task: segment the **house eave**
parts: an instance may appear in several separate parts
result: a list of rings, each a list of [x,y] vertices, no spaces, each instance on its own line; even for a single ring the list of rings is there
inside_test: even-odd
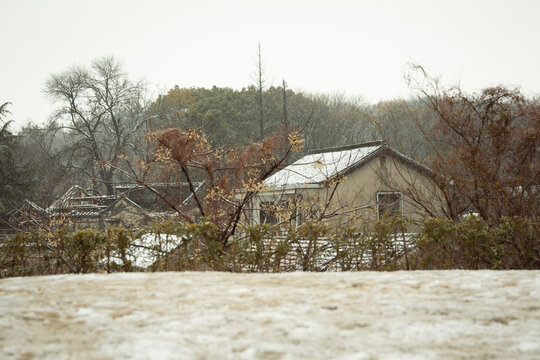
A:
[[[305,189],[319,189],[324,187],[322,183],[307,183],[303,184],[287,184],[268,187],[265,189],[260,191],[260,193],[269,193],[293,191]]]

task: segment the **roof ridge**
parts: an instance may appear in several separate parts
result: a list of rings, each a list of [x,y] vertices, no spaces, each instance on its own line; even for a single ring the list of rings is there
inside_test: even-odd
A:
[[[131,204],[135,206],[145,214],[147,214],[146,210],[143,207],[132,200],[125,194],[122,194],[118,196],[116,200],[107,206],[103,209],[100,210],[99,213],[104,213],[106,212],[115,205],[121,201],[124,200]]]
[[[346,150],[350,150],[364,147],[377,146],[382,146],[387,144],[384,140],[377,140],[375,141],[367,142],[363,143],[347,145],[345,146],[337,147],[322,149],[317,149],[306,152],[305,155],[309,155],[323,153],[342,151]]]
[[[365,143],[336,148],[328,149],[321,153],[310,153],[305,155],[298,160],[265,179],[265,185],[270,186],[280,186],[290,184],[319,184],[325,181],[348,171],[349,168],[354,167],[375,155],[387,148],[386,143],[382,141]],[[321,158],[322,162],[317,159]]]

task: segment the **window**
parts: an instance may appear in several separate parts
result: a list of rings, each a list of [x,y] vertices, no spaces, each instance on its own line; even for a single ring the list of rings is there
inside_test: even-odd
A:
[[[260,223],[263,224],[277,225],[287,220],[291,220],[292,215],[291,211],[293,210],[289,208],[289,201],[280,201],[276,202],[260,202]]]
[[[390,217],[395,216],[402,216],[402,200],[401,193],[397,192],[379,192],[377,194],[378,220],[386,216]]]
[[[316,221],[319,217],[321,213],[322,210],[318,208],[316,204],[302,204],[305,205],[296,209],[297,213],[296,214],[296,225],[299,226],[307,222],[312,222]]]
[[[260,205],[260,224],[266,224],[275,225],[279,223],[279,220],[277,212],[276,207],[273,202],[261,202]]]

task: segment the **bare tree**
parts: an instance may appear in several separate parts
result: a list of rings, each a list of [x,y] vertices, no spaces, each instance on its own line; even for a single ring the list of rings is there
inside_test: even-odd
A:
[[[422,134],[429,130],[430,127],[434,125],[436,118],[435,112],[423,102],[416,99],[406,100],[395,100],[383,101],[368,108],[368,118],[371,125],[376,129],[377,137],[385,140],[389,146],[419,161],[423,161],[429,156],[432,151],[430,144]]]
[[[287,103],[287,89],[286,87],[287,85],[284,79],[283,80],[282,84],[283,96],[283,126],[286,128],[290,127],[289,126],[288,120]]]
[[[258,49],[257,58],[258,58],[256,74],[257,85],[258,97],[259,121],[260,135],[260,139],[263,140],[265,135],[265,120],[264,111],[263,96],[265,84],[264,75],[265,77],[262,61],[261,46],[258,42]]]
[[[411,86],[419,95],[419,99],[432,109],[436,115],[431,126],[417,128],[432,149],[432,154],[427,159],[437,190],[447,204],[447,217],[457,219],[466,212],[473,211],[490,224],[497,224],[505,217],[511,216],[538,219],[540,208],[538,185],[540,181],[540,102],[536,99],[527,99],[519,90],[502,87],[487,88],[478,93],[469,94],[456,87],[448,89],[441,88],[438,81],[428,76],[421,66],[414,66],[419,76],[409,78]],[[419,188],[410,184],[409,190]]]
[[[217,242],[227,248],[231,236],[235,234],[243,214],[252,199],[263,187],[263,180],[275,171],[283,166],[292,153],[301,149],[302,138],[300,132],[285,129],[269,135],[262,141],[244,147],[229,149],[217,148],[212,145],[201,130],[195,129],[185,130],[174,128],[147,135],[153,146],[150,157],[136,163],[126,162],[127,171],[112,163],[111,167],[121,172],[132,181],[148,189],[164,201],[178,216],[183,223],[196,223],[204,219],[214,224],[218,232]],[[171,198],[152,185],[156,178],[153,174],[165,174],[173,173],[187,185],[187,193],[183,201],[179,202]]]
[[[147,120],[145,113],[144,88],[142,82],[134,82],[129,79],[119,62],[111,57],[94,60],[90,67],[73,67],[64,73],[52,75],[47,82],[45,93],[59,106],[51,117],[53,126],[49,126],[49,131],[62,133],[64,140],[62,147],[51,154],[62,166],[80,171],[93,183],[95,189],[100,184],[104,185],[108,195],[113,193],[114,169],[109,165],[116,165],[122,157],[132,154],[138,147],[136,141]]]

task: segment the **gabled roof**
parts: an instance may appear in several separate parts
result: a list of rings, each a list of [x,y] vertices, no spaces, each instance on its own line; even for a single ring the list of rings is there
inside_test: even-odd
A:
[[[83,188],[77,185],[74,185],[65,193],[58,199],[51,204],[47,209],[47,211],[52,211],[65,208],[70,200],[77,197],[88,197],[89,195]]]
[[[33,202],[29,200],[25,199],[24,201],[24,205],[29,207],[39,212],[46,212],[46,210],[41,207]]]
[[[121,195],[112,203],[104,209],[99,212],[102,213],[106,213],[110,211],[121,202],[124,202],[129,204],[135,208],[140,212],[146,215],[146,211],[139,205],[127,197],[128,196]]]
[[[274,174],[269,177],[264,181],[264,186],[272,188],[288,188],[303,187],[311,185],[319,185],[338,176],[345,175],[357,168],[362,166],[375,157],[381,155],[386,155],[391,156],[423,172],[431,173],[431,170],[422,164],[387,146],[384,141],[371,142],[343,147],[315,151],[303,157],[297,161]]]
[[[28,209],[36,211],[39,213],[47,214],[47,211],[38,205],[31,201],[27,199],[25,199],[19,206],[19,207],[14,209],[7,213],[7,217],[12,216],[16,214],[21,214],[26,210]]]
[[[345,147],[323,150],[319,152],[308,154],[297,161],[269,177],[264,181],[264,185],[270,187],[277,187],[297,185],[318,184],[333,178],[346,172],[351,168],[358,164],[385,145],[382,141],[368,143]]]

